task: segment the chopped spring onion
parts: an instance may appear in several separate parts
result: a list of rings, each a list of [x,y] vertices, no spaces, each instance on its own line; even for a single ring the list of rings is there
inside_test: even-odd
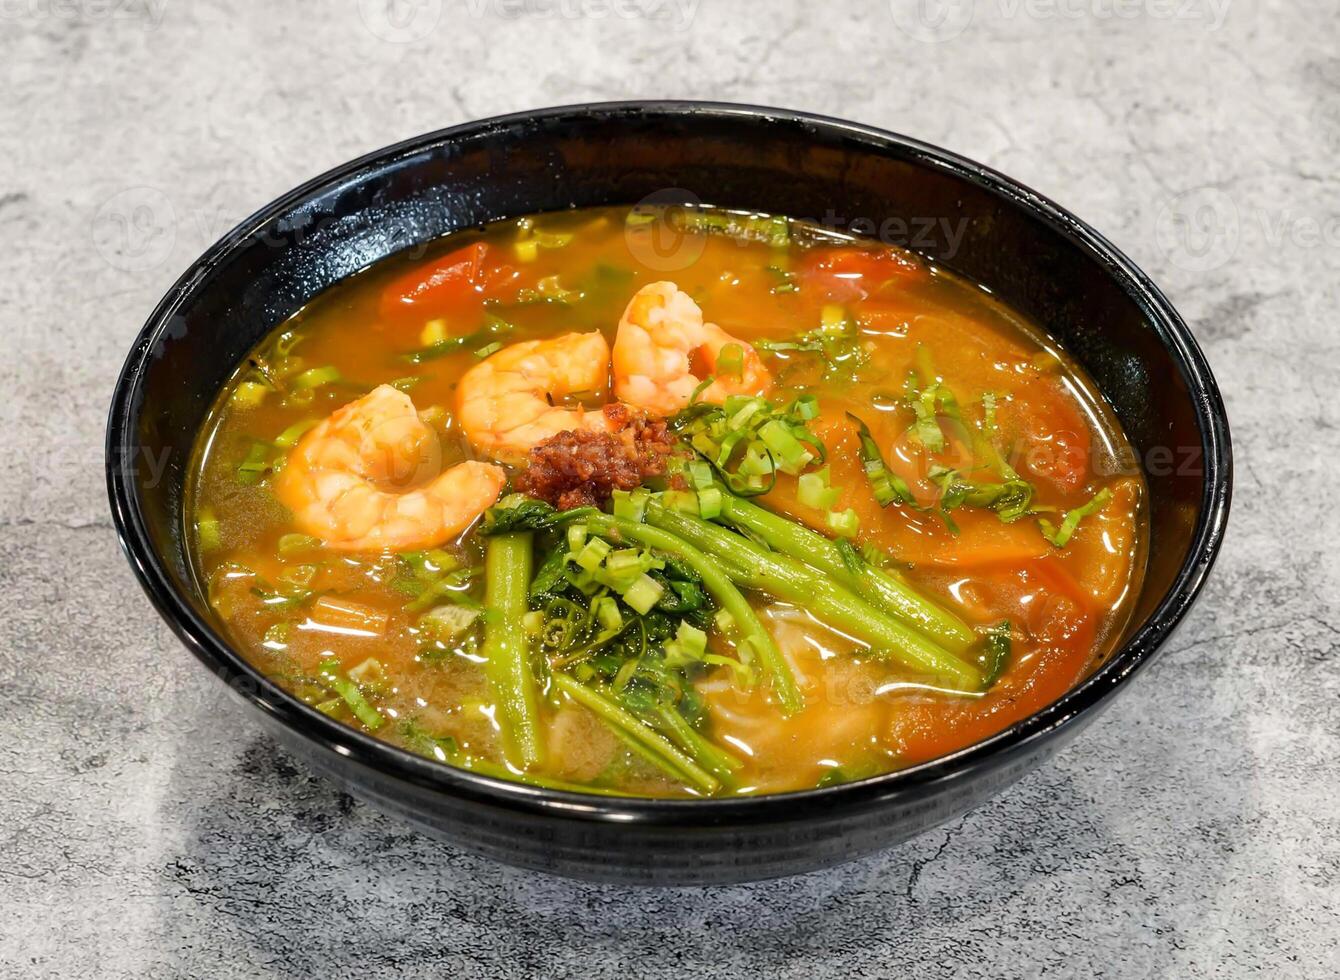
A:
[[[671,427],[682,435],[733,492],[748,495],[763,493],[772,488],[778,471],[796,475],[816,460],[823,462],[825,452],[823,444],[805,427],[817,404],[807,395],[781,409],[762,397],[731,396],[721,405],[699,402],[691,404],[671,420]],[[697,470],[690,470],[690,478],[695,486],[701,483]]]
[[[710,464],[701,459],[694,459],[685,466],[685,474],[692,486],[699,490],[713,486],[715,479]]]
[[[681,619],[674,639],[665,644],[665,663],[672,668],[685,666],[691,663],[702,661],[707,652],[707,636],[706,632]]]
[[[1033,485],[1017,478],[1000,483],[977,482],[965,479],[955,470],[943,467],[932,467],[927,474],[941,487],[940,508],[943,514],[960,506],[968,506],[995,511],[1000,520],[1010,524],[1029,513],[1033,494]]]
[[[830,529],[842,537],[854,537],[859,531],[859,518],[855,510],[851,508],[841,511],[830,511],[827,515],[827,523]]]
[[[772,678],[774,692],[784,712],[789,715],[801,709],[805,703],[789,666],[752,607],[731,581],[731,572],[722,567],[723,563],[712,559],[682,537],[668,530],[593,512],[585,521],[598,533],[617,535],[624,540],[635,541],[682,561],[700,577],[704,586],[722,608],[728,610],[737,627],[742,643],[752,643],[752,649]],[[653,520],[655,513],[666,513],[662,507],[648,504],[648,519]],[[697,523],[696,515],[691,519]]]
[[[287,533],[280,537],[277,544],[278,555],[282,559],[290,559],[319,547],[321,541],[314,537],[298,533]]]
[[[802,505],[821,510],[829,510],[836,504],[841,494],[840,489],[830,487],[830,469],[826,466],[818,470],[801,474],[798,479],[797,488],[797,498]]]
[[[243,381],[236,386],[229,400],[232,405],[241,408],[254,408],[261,404],[267,395],[272,389],[268,386],[259,382]]]
[[[247,485],[255,484],[272,471],[270,448],[267,444],[258,441],[253,442],[247,454],[237,468],[237,482]]]
[[[942,452],[945,447],[945,438],[938,421],[937,402],[940,386],[934,382],[917,391],[912,379],[909,379],[909,403],[915,415],[915,421],[910,431],[913,437],[930,452]]]
[[[1111,500],[1112,494],[1108,488],[1103,488],[1085,504],[1066,512],[1058,528],[1045,518],[1038,518],[1039,525],[1044,537],[1057,548],[1064,548],[1083,519],[1097,512]]]
[[[389,619],[388,614],[374,607],[329,595],[324,595],[317,599],[312,605],[312,616],[314,620],[335,627],[357,630],[380,635],[385,632]]]
[[[647,502],[650,498],[650,491],[645,488],[640,487],[632,491],[614,490],[612,496],[612,510],[615,516],[641,522]],[[569,527],[569,541],[571,546],[571,536],[574,528]],[[585,529],[581,528],[583,535]]]
[[[351,680],[363,687],[370,687],[375,688],[385,682],[386,676],[383,666],[377,659],[369,657],[354,667],[349,669],[347,673]]]
[[[475,356],[482,360],[487,358],[498,351],[502,349],[503,345],[501,342],[495,341],[474,351]]]
[[[435,638],[444,642],[450,642],[472,627],[482,614],[482,610],[457,604],[445,604],[433,608],[419,618],[419,626],[427,629]]]
[[[608,630],[618,629],[623,624],[623,617],[619,609],[618,603],[612,598],[605,595],[596,600],[595,606],[596,616],[602,627]]]
[[[623,601],[640,614],[645,615],[659,602],[664,592],[664,588],[647,574],[643,573],[622,595]]]
[[[612,549],[610,544],[602,538],[591,538],[573,558],[574,562],[586,571],[594,573],[602,564]]]
[[[698,514],[705,520],[713,520],[721,514],[723,497],[721,490],[714,486],[697,491]]]
[[[868,427],[860,418],[849,412],[846,416],[857,426],[860,444],[859,453],[863,468],[877,502],[883,507],[895,502],[916,507],[917,502],[908,485],[903,479],[890,471],[879,448]]]
[[[420,333],[419,339],[422,346],[429,347],[442,343],[448,339],[447,326],[445,319],[438,318],[427,321]]]
[[[221,547],[221,537],[220,524],[213,511],[207,508],[201,508],[198,514],[195,526],[197,545],[201,553],[216,550]]]
[[[859,325],[841,306],[830,304],[822,308],[820,325],[787,341],[758,340],[754,344],[756,349],[774,354],[817,354],[823,363],[823,379],[831,381],[840,380],[849,382],[859,380],[870,359],[869,353],[862,339]]]
[[[451,355],[512,332],[515,328],[510,322],[491,313],[485,313],[485,326],[481,329],[458,337],[448,337],[401,356],[401,360],[413,364],[419,364],[439,358]]]
[[[845,311],[841,306],[834,304],[825,304],[821,310],[821,329],[830,334],[840,334],[845,330],[848,319]]]
[[[667,490],[662,493],[660,501],[662,506],[688,513],[698,514],[698,503],[696,494],[692,491]]]
[[[274,440],[274,445],[279,448],[286,449],[292,449],[304,434],[320,422],[316,419],[308,419],[294,423],[282,431]]]
[[[302,372],[292,379],[291,386],[294,391],[300,392],[312,390],[331,383],[342,380],[342,376],[338,369],[330,365],[312,368]]]
[[[262,646],[274,652],[282,652],[287,649],[292,627],[289,622],[280,622],[272,625],[264,632]]]
[[[318,676],[322,684],[335,692],[344,702],[357,719],[368,729],[377,730],[384,722],[384,718],[366,699],[359,688],[358,684],[343,671],[338,660],[332,657],[322,660],[318,667]]]
[[[557,274],[538,279],[534,288],[524,288],[518,291],[517,304],[524,305],[547,303],[555,303],[565,305],[571,305],[583,300],[584,292],[563,287]]]
[[[303,589],[309,587],[316,573],[317,569],[315,565],[307,564],[302,564],[285,567],[276,577],[277,581],[283,585]]]
[[[718,376],[730,376],[738,378],[742,376],[744,367],[744,353],[741,344],[732,342],[723,345],[717,355],[715,371]]]
[[[675,208],[664,212],[671,220],[672,225],[677,225],[683,230],[707,234],[722,234],[736,238],[761,242],[778,249],[790,243],[789,220],[783,216],[768,216],[691,208]],[[654,212],[645,221],[654,220],[661,215]]]

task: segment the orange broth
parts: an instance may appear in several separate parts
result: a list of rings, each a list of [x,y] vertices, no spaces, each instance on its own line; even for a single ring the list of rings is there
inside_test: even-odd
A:
[[[658,796],[700,793],[652,765],[599,718],[543,681],[539,709],[545,760],[525,774],[507,760],[496,699],[477,643],[428,644],[404,582],[413,580],[401,556],[345,553],[302,538],[269,485],[297,430],[382,383],[397,382],[440,435],[443,467],[475,455],[451,419],[457,382],[493,345],[599,329],[610,340],[632,294],[647,283],[671,279],[697,302],[706,317],[743,342],[793,342],[838,307],[854,331],[860,373],[826,370],[822,357],[794,349],[765,353],[779,403],[804,390],[819,397],[820,413],[810,426],[826,447],[830,483],[860,522],[855,542],[896,577],[982,631],[1007,620],[1012,646],[1002,674],[984,694],[951,692],[791,605],[748,594],[796,675],[807,706],[784,718],[769,684],[743,682],[720,665],[695,672],[693,684],[703,703],[697,731],[742,762],[715,795],[799,790],[915,765],[986,738],[1054,701],[1104,658],[1126,623],[1143,570],[1146,532],[1143,479],[1114,465],[1133,456],[1118,423],[1083,371],[1043,333],[982,289],[910,254],[791,222],[785,244],[769,238],[751,218],[729,233],[681,231],[671,239],[679,253],[647,252],[647,239],[625,209],[594,209],[502,222],[435,242],[422,254],[390,258],[325,292],[265,340],[226,386],[199,435],[188,502],[196,573],[227,636],[251,662],[305,701],[357,727],[363,723],[321,677],[318,665],[335,657],[382,720],[373,734],[428,756],[510,778],[600,792]],[[1034,513],[1008,523],[990,509],[958,506],[947,521],[936,509],[935,465],[953,467],[971,479],[998,480],[973,446],[972,432],[983,433],[1033,491],[1031,507],[1054,524],[1105,488],[1111,499],[1083,520],[1063,548],[1049,542]],[[947,446],[937,454],[916,440],[904,381],[917,370],[935,373],[955,395],[962,421],[940,419]],[[918,505],[879,505],[863,470],[857,430],[846,411],[866,422],[889,467],[912,490]],[[832,536],[825,511],[800,503],[796,478],[784,475],[757,502]],[[474,529],[442,547],[463,569],[480,564],[482,547]],[[406,359],[427,344],[469,335],[468,345],[417,363]],[[468,266],[423,289],[426,270],[448,268],[451,255]],[[581,393],[588,406],[609,400],[609,389]],[[295,380],[313,369],[313,387],[296,391]],[[478,579],[461,585],[467,596],[482,597]],[[714,634],[712,649],[729,654],[730,644]]]

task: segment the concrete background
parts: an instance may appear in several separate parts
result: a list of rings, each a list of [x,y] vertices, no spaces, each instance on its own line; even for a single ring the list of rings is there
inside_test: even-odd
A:
[[[1340,368],[1333,311],[1340,305],[1340,32],[1332,3],[1258,0],[922,0],[754,3],[677,0],[606,5],[573,0],[383,0],[253,4],[178,0],[3,0],[0,4],[0,408],[6,463],[0,469],[0,969],[3,977],[760,976],[1334,976],[1340,973],[1340,656],[1340,560],[1336,559]],[[447,849],[350,800],[282,755],[173,641],[135,585],[108,524],[101,451],[104,416],[116,370],[147,312],[188,262],[242,216],[309,176],[374,147],[472,117],[548,104],[627,97],[695,97],[768,103],[840,115],[919,136],[1005,170],[1086,217],[1155,276],[1192,324],[1227,394],[1238,457],[1237,497],[1227,546],[1205,598],[1161,661],[1061,758],[962,820],[867,862],[803,878],[713,891],[633,892],[518,873]]]

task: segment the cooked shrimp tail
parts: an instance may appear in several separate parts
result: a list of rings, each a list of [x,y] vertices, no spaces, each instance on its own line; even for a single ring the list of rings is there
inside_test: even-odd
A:
[[[598,394],[608,386],[610,354],[606,340],[598,331],[589,333],[571,333],[543,341],[525,341],[506,346],[469,370],[460,380],[457,391],[457,418],[468,441],[479,451],[499,460],[515,463],[523,462],[530,448],[565,430],[609,432],[612,424],[602,412],[554,404],[557,400],[580,393]]]
[[[620,400],[654,414],[671,415],[685,407],[708,378],[714,378],[698,395],[708,402],[720,403],[732,395],[759,395],[771,386],[771,377],[752,345],[735,338],[715,324],[704,322],[702,310],[672,282],[655,282],[644,287],[634,295],[620,321],[612,355],[615,394]],[[729,366],[723,364],[726,348],[734,348],[735,357]]]
[[[292,510],[297,527],[335,549],[349,551],[400,551],[435,547],[459,535],[497,499],[507,479],[501,467],[477,461],[463,461],[442,471],[440,443],[435,432],[419,417],[409,396],[384,384],[363,397],[344,406],[309,430],[294,448],[274,484],[279,501]]]

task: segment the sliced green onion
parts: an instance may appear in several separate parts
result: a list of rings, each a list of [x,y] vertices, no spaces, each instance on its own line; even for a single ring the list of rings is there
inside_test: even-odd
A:
[[[829,486],[830,473],[827,466],[819,470],[799,475],[797,487],[797,498],[802,505],[821,510],[827,510],[833,507],[840,497],[840,491]]]
[[[274,440],[274,445],[279,448],[288,449],[293,448],[304,434],[320,422],[316,419],[308,419],[294,423],[282,431]]]
[[[712,520],[721,514],[723,498],[722,493],[715,485],[698,491],[697,495],[698,511],[699,515],[706,520]]]
[[[277,545],[278,556],[282,559],[289,559],[303,553],[308,552],[320,545],[320,540],[308,535],[297,533],[286,533],[279,538]]]
[[[827,333],[841,333],[846,329],[847,317],[843,308],[835,304],[825,304],[821,310],[821,328]]]
[[[843,511],[830,511],[827,515],[827,523],[830,529],[840,536],[847,537],[853,537],[859,532],[859,517],[854,509],[849,508]]]
[[[1113,497],[1109,488],[1103,488],[1085,504],[1066,512],[1059,527],[1055,527],[1045,518],[1038,518],[1039,525],[1044,537],[1057,548],[1064,548],[1083,519],[1101,509]]]
[[[989,689],[999,679],[1009,664],[1012,645],[1010,623],[1005,621],[987,631],[983,653],[980,659],[984,676],[984,689]]]
[[[195,527],[199,551],[203,553],[215,550],[221,547],[221,539],[220,524],[213,511],[207,508],[202,508],[198,513]]]
[[[615,516],[641,522],[644,515],[646,504],[650,497],[650,490],[640,487],[632,491],[614,490],[612,496],[612,511]],[[569,539],[571,548],[571,536]]]
[[[364,697],[357,684],[344,673],[338,660],[334,658],[328,658],[321,661],[318,667],[318,676],[322,682],[340,697],[359,721],[369,730],[377,730],[384,722],[384,718]]]
[[[716,363],[716,373],[720,376],[733,376],[738,378],[742,376],[744,367],[744,351],[740,344],[731,342],[723,345],[718,353]]]
[[[707,652],[707,634],[685,620],[681,620],[674,639],[665,644],[665,659],[668,666],[675,668],[702,661]]]
[[[235,387],[229,400],[232,405],[241,408],[253,408],[259,406],[272,389],[267,385],[251,381],[243,381]]]
[[[271,468],[269,447],[262,442],[253,442],[246,456],[237,468],[237,480],[244,485],[251,485],[257,483]]]
[[[567,528],[566,535],[566,539],[569,551],[580,551],[584,545],[587,539],[587,527],[583,524],[572,524]]]
[[[327,384],[341,380],[342,376],[338,369],[333,366],[328,365],[322,367],[312,368],[302,372],[292,379],[291,384],[292,389],[299,392],[313,390]]]
[[[691,485],[696,489],[702,489],[713,486],[714,476],[711,466],[706,461],[699,459],[694,459],[686,465],[686,475]]]
[[[662,506],[688,513],[697,514],[699,507],[696,493],[690,491],[669,490],[662,492],[660,502]]]
[[[916,507],[916,499],[905,481],[888,469],[883,456],[867,425],[858,417],[847,411],[847,418],[857,426],[860,444],[859,453],[863,468],[877,502],[883,507],[895,502]]]
[[[514,254],[518,261],[525,263],[531,263],[537,260],[540,246],[537,240],[531,238],[516,241],[513,246]]]
[[[602,627],[608,630],[618,629],[623,623],[623,618],[616,601],[608,596],[604,596],[595,601],[596,615]]]
[[[610,544],[601,538],[591,538],[586,542],[581,551],[573,557],[574,562],[580,567],[589,572],[593,572],[600,567],[612,549]]]
[[[623,601],[640,614],[645,615],[650,612],[660,600],[664,592],[664,588],[647,574],[643,573],[622,595]]]
[[[783,472],[797,474],[814,459],[814,456],[783,422],[774,418],[759,428],[758,435],[765,445],[779,460],[779,467]]]
[[[487,358],[498,351],[502,349],[503,345],[501,342],[495,341],[480,348],[474,351],[475,356],[482,360]]]
[[[438,639],[445,642],[450,642],[470,628],[482,614],[482,610],[463,605],[447,603],[433,608],[421,616],[418,622],[421,627],[426,627]]]

